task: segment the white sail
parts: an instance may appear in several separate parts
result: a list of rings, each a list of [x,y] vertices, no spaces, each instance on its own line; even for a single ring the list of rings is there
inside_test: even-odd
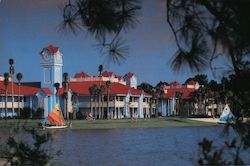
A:
[[[232,113],[230,109],[228,104],[226,104],[223,110],[219,120],[219,123],[225,123],[231,120],[235,119],[235,117]]]

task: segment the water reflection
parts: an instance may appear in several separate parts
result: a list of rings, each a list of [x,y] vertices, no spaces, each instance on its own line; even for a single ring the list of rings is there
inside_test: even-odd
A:
[[[54,133],[54,141],[50,148],[59,149],[63,150],[63,155],[55,159],[58,161],[70,165],[123,165],[158,165],[156,166],[165,165],[192,165],[196,164],[198,153],[198,147],[197,143],[205,137],[209,138],[213,138],[213,140],[217,140],[217,144],[222,144],[223,140],[220,139],[223,128],[219,126],[213,127],[198,127],[176,128],[149,128],[127,129],[88,130],[62,130]]]

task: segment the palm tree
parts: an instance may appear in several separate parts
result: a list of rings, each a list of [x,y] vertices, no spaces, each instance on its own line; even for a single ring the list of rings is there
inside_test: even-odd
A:
[[[93,101],[93,97],[95,94],[95,87],[94,86],[90,86],[88,90],[89,90],[90,96],[90,106],[92,116],[93,114],[93,106],[92,105]]]
[[[195,92],[192,92],[189,94],[191,102],[193,103],[193,107],[191,107],[195,109],[192,111],[192,114],[194,114],[198,112],[195,108],[195,103],[198,103],[198,100],[199,96],[198,91],[193,91]]]
[[[20,88],[21,82],[20,82],[22,79],[23,78],[23,74],[21,73],[17,73],[16,77],[18,81],[18,115],[20,118]]]
[[[74,109],[76,107],[77,99],[77,95],[78,97],[77,93],[73,93],[72,98],[72,102],[74,106]],[[73,118],[75,121],[76,117],[76,111],[77,110],[73,109]]]
[[[12,97],[12,117],[14,117],[14,83],[13,85],[14,77],[14,70],[15,72],[14,65],[14,59],[9,59],[9,62],[10,66],[9,71],[11,79],[11,83],[12,91],[11,89]]]
[[[97,114],[96,110],[97,110],[96,104],[96,100],[98,95],[98,88],[96,84],[95,84],[91,87],[93,87],[93,96],[94,100],[93,98],[94,104],[94,116],[96,120],[97,118]]]
[[[103,120],[104,115],[104,111],[103,102],[103,94],[105,89],[104,85],[101,85],[99,89],[99,93],[101,105],[100,110],[101,108],[101,117]]]
[[[65,110],[64,115],[68,121],[67,111],[66,108],[67,110],[67,103],[68,95],[65,91],[62,95],[62,97],[64,101],[64,108]],[[62,82],[62,84],[63,84],[63,83]]]
[[[182,100],[181,102],[183,94],[181,92],[177,91],[175,93],[175,99],[177,99],[176,104],[177,115],[180,115],[181,109]]]
[[[62,84],[65,91],[64,98],[65,107],[66,113],[66,119],[69,120],[69,108],[68,110],[69,104],[68,92],[69,88],[68,86],[69,80],[68,73],[63,73],[63,83]]]
[[[103,65],[102,64],[98,66],[99,76],[100,78],[102,75],[102,73],[104,69]]]
[[[58,103],[59,102],[58,97],[58,92],[60,85],[57,81],[55,84],[54,82],[54,86],[56,89],[56,103]]]
[[[107,119],[111,118],[109,117],[110,115],[109,106],[110,94],[109,93],[111,85],[111,81],[107,81],[106,83],[107,93]]]
[[[8,73],[4,73],[4,78],[5,92],[5,118],[7,118],[7,114],[8,110],[7,106],[7,102],[8,96],[7,95],[9,80],[9,74]]]
[[[153,100],[154,102],[155,100],[155,108],[156,106],[155,111],[155,117],[158,117],[158,108],[159,100],[162,96],[164,94],[164,90],[160,87],[155,87],[157,88],[154,88],[152,92]]]

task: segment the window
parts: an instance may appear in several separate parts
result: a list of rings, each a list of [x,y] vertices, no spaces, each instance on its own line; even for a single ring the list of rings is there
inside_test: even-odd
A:
[[[45,67],[44,70],[44,83],[46,84],[51,83],[51,68],[47,67]]]
[[[124,97],[120,97],[120,100],[118,101],[124,101]]]
[[[18,97],[16,95],[14,98],[14,102],[18,102]]]
[[[104,100],[106,103],[107,99],[107,96],[104,96]]]
[[[120,108],[121,115],[124,116],[124,109],[122,108]]]

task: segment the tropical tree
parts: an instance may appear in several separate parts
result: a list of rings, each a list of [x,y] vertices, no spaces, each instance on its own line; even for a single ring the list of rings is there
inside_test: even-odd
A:
[[[76,117],[76,107],[78,95],[77,93],[73,92],[72,97],[73,113],[73,118],[75,121]]]
[[[190,93],[189,96],[191,101],[193,105],[194,110],[193,111],[192,113],[195,114],[200,110],[199,107],[198,100],[199,102],[199,95],[198,91],[194,91]],[[197,104],[198,108],[198,110],[196,110],[195,104]]]
[[[60,85],[57,81],[55,84],[54,82],[54,86],[56,89],[56,103],[59,103],[58,94],[58,92]]]
[[[220,56],[223,56],[227,58],[230,58],[233,69],[236,74],[238,73],[244,68],[249,65],[248,60],[244,58],[248,54],[250,42],[249,21],[248,14],[249,16],[249,11],[246,6],[250,5],[249,1],[242,0],[238,1],[231,0],[227,1],[194,0],[181,0],[179,1],[171,0],[166,1],[167,13],[167,21],[174,35],[178,50],[174,57],[172,66],[176,69],[187,65],[194,71],[200,71],[209,65],[213,72],[216,69],[212,63]]]
[[[182,101],[183,93],[182,93],[178,91],[176,91],[175,94],[176,105],[176,109],[177,113],[175,114],[180,115],[182,110],[181,111],[182,107]]]
[[[94,99],[94,104],[95,102],[94,109],[95,115],[95,119],[97,119],[97,107],[98,93],[98,87],[95,83],[93,86],[94,97],[93,95]]]
[[[7,105],[8,99],[8,90],[9,78],[9,74],[8,73],[4,73],[4,78],[5,92],[5,118],[7,118],[8,109]]]
[[[99,65],[98,68],[99,73],[99,77],[103,76],[102,75],[102,71],[103,73],[104,69],[103,65]]]
[[[14,116],[14,71],[15,73],[14,64],[14,59],[9,59],[9,63],[10,67],[9,70],[11,81],[11,87],[12,101],[12,119]]]
[[[90,86],[88,90],[89,90],[90,96],[90,104],[91,112],[94,116],[93,111],[93,99],[96,93],[96,85],[92,85],[94,86]]]
[[[68,102],[69,98],[68,96],[69,86],[68,88],[69,84],[68,86],[69,82],[69,78],[68,73],[63,73],[63,80],[62,85],[65,91],[64,98],[65,107],[66,113],[66,118],[68,121],[69,117],[69,100]]]
[[[23,74],[21,73],[17,73],[16,77],[18,81],[18,115],[20,118],[20,88],[21,82],[20,82],[22,79],[23,78]]]
[[[103,119],[104,115],[103,99],[104,89],[105,91],[105,86],[103,85],[102,84],[99,88],[99,103],[101,102],[101,107],[100,104],[99,105],[99,112],[100,110],[99,114],[100,112],[99,117]]]
[[[155,105],[155,117],[158,117],[158,108],[159,102],[163,94],[164,94],[164,90],[161,88],[157,87],[153,89],[152,94],[152,98]]]
[[[152,94],[153,88],[153,86],[148,83],[144,83],[146,82],[142,83],[141,84],[137,86],[137,90],[138,89],[142,90],[147,93]]]
[[[156,87],[162,87],[163,85],[167,85],[168,87],[169,83],[160,81],[161,82],[157,83]]]
[[[107,119],[111,118],[110,117],[109,103],[110,99],[110,93],[111,81],[107,81],[106,83],[107,95]]]

